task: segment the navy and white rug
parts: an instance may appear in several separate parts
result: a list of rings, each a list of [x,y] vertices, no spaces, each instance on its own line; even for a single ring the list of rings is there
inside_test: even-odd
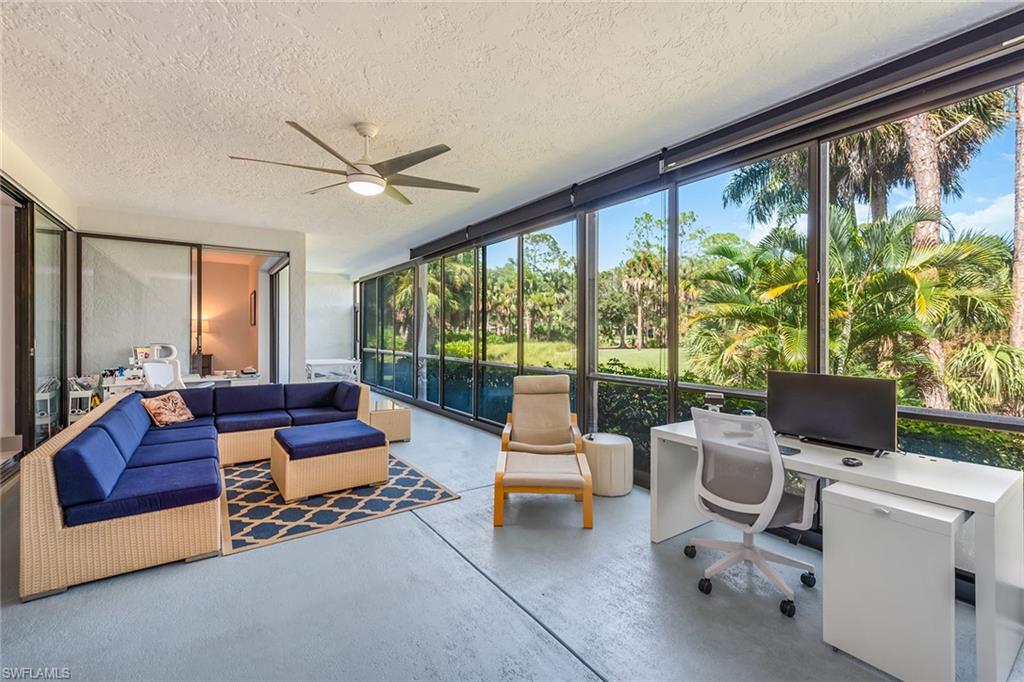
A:
[[[289,504],[284,501],[272,479],[268,460],[227,467],[223,469],[226,491],[227,529],[224,553],[229,554],[275,543],[456,499],[458,495],[405,462],[389,455],[389,482],[382,485],[361,487],[312,497]]]

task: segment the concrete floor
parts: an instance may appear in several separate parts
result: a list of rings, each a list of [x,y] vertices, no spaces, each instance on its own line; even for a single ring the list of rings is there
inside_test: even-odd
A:
[[[788,620],[778,612],[779,594],[758,574],[740,565],[718,578],[709,598],[695,590],[700,573],[716,553],[706,550],[693,561],[682,557],[682,537],[654,546],[648,542],[649,496],[640,488],[623,498],[596,498],[594,531],[580,529],[580,505],[569,498],[513,497],[507,505],[505,528],[491,527],[493,469],[498,441],[495,436],[424,411],[414,409],[413,442],[392,444],[393,452],[463,495],[460,500],[234,555],[190,564],[173,564],[75,587],[63,594],[22,605],[17,598],[17,486],[0,498],[0,598],[0,663],[4,667],[67,667],[74,679],[544,679],[857,680],[886,678],[878,671],[821,643],[821,590],[800,587],[797,572],[781,569],[797,590],[797,617]],[[958,679],[973,679],[973,609],[958,603]],[[766,535],[757,541],[818,564],[819,554]],[[706,537],[733,537],[735,531],[710,523],[697,533]],[[1024,680],[1024,660],[1018,659],[1013,679]]]

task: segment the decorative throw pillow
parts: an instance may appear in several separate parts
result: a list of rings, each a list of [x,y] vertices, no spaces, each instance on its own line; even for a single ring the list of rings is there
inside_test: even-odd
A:
[[[141,403],[157,426],[165,426],[170,424],[193,420],[194,416],[181,396],[176,390],[157,397],[142,399]]]

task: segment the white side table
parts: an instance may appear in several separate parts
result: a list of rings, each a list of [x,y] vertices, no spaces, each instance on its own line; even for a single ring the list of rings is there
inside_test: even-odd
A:
[[[620,496],[628,494],[633,486],[633,444],[628,437],[606,433],[594,433],[583,437],[584,452],[591,470],[594,494],[601,496]]]

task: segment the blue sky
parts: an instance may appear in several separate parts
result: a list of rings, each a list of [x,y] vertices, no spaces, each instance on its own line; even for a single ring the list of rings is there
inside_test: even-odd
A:
[[[981,149],[969,169],[962,174],[963,197],[943,199],[943,210],[957,231],[972,229],[1009,237],[1013,231],[1014,128],[1011,122]],[[697,215],[697,224],[713,232],[731,232],[755,242],[769,230],[768,225],[750,225],[744,207],[722,207],[722,194],[731,174],[725,173],[681,187],[679,191],[679,211],[694,211]],[[628,246],[627,238],[635,217],[646,211],[663,218],[667,210],[665,193],[661,192],[601,210],[599,214],[599,265],[601,269],[611,268],[621,261]],[[890,211],[914,204],[913,188],[896,188],[890,191],[889,202]],[[869,212],[866,205],[857,207],[859,218],[866,220]]]

